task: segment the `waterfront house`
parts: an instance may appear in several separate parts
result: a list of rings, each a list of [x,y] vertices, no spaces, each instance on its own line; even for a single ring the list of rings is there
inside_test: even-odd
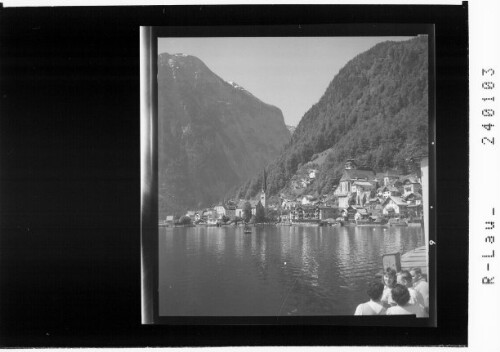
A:
[[[353,221],[357,212],[357,208],[351,205],[348,206],[348,207],[342,210],[341,215],[343,218],[347,218],[352,221]]]
[[[383,214],[390,217],[397,216],[406,216],[407,214],[407,208],[408,204],[400,197],[396,196],[390,196],[382,203],[383,209]]]
[[[215,210],[217,214],[217,218],[221,218],[226,215],[226,210],[225,206],[221,203],[214,207],[214,211]]]
[[[238,217],[242,218],[244,217],[243,215],[245,203],[248,202],[244,199],[240,199],[237,204],[235,208],[235,216]]]
[[[370,215],[370,213],[366,210],[368,209],[362,208],[356,208],[356,212],[354,216],[354,219],[357,220],[364,220],[369,219]]]
[[[165,223],[170,226],[172,226],[174,223],[174,216],[172,215],[167,215],[166,218]]]
[[[290,211],[290,218],[292,222],[315,221],[320,221],[320,207],[311,205],[299,205]]]

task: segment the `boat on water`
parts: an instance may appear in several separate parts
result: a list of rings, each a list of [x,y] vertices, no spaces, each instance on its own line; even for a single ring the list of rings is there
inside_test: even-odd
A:
[[[249,225],[245,225],[244,228],[244,233],[247,234],[252,233],[252,230],[250,226]]]
[[[406,220],[398,218],[391,218],[393,219],[389,219],[389,225],[391,226],[395,226],[404,227],[408,226],[408,222]]]

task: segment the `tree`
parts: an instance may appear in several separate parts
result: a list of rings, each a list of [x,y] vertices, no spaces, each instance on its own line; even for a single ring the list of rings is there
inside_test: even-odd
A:
[[[238,223],[243,221],[243,218],[236,216],[233,220],[236,225],[238,224]]]
[[[182,216],[179,220],[179,224],[182,225],[190,225],[191,223],[191,218],[187,216]]]
[[[260,223],[265,222],[266,218],[265,217],[265,210],[261,202],[259,201],[256,206],[255,221],[256,223]]]
[[[252,216],[252,208],[250,203],[249,202],[245,202],[243,210],[243,218],[245,222],[249,222]]]
[[[278,211],[276,210],[274,210],[268,209],[267,216],[267,220],[270,221],[278,221],[280,219],[280,215]]]
[[[230,221],[230,219],[227,215],[223,215],[221,219],[223,223],[228,223],[226,222]]]

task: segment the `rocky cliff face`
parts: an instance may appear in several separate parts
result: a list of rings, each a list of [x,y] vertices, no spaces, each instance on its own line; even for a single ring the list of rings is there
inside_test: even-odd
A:
[[[167,213],[182,212],[189,208],[207,206],[222,199],[229,189],[258,173],[279,154],[282,148],[290,140],[290,135],[284,123],[283,116],[279,108],[264,103],[236,83],[227,82],[212,72],[202,61],[195,57],[181,54],[172,55],[165,53],[158,56],[158,124],[160,216],[164,217]]]

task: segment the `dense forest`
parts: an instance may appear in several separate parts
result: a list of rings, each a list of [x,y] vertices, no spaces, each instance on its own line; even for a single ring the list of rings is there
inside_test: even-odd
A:
[[[407,158],[426,153],[428,136],[428,44],[426,36],[420,36],[407,41],[397,42],[383,42],[357,56],[345,65],[333,79],[321,99],[306,112],[281,155],[267,166],[267,191],[269,195],[277,195],[288,186],[291,179],[304,164],[309,163],[319,167],[318,177],[308,189],[309,193],[324,194],[332,194],[340,178],[346,159],[353,158],[360,165],[372,168],[377,172],[392,168],[398,169],[402,173],[409,173]],[[262,188],[262,178],[255,176],[233,191],[233,196],[239,198],[252,198]],[[314,162],[320,153],[324,153],[321,163],[315,165]]]

